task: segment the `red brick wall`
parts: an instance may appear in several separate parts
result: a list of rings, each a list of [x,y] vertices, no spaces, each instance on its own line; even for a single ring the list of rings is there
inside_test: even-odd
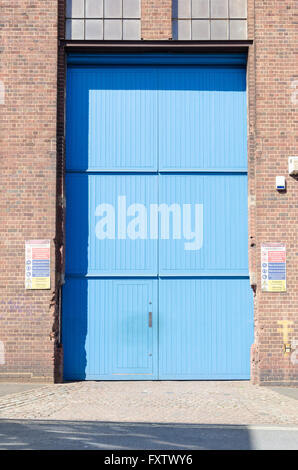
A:
[[[142,0],[141,11],[141,35],[142,39],[147,40],[166,40],[172,38],[172,0]]]
[[[64,145],[65,57],[63,47],[57,48],[57,38],[64,37],[64,0],[41,2],[18,0],[13,2],[1,2],[1,20],[0,79],[5,85],[5,100],[3,105],[0,97],[0,154],[2,198],[0,204],[1,226],[0,260],[0,338],[5,350],[5,364],[0,363],[0,380],[61,380],[62,354],[58,341],[59,324],[58,319],[59,291],[60,275],[63,270],[63,222],[64,218],[63,197]],[[283,355],[283,337],[278,322],[284,320],[292,321],[289,341],[298,338],[298,180],[288,176],[288,156],[297,154],[298,94],[294,95],[294,82],[298,81],[296,45],[297,41],[296,0],[278,1],[248,0],[248,36],[255,41],[250,49],[248,63],[248,105],[249,238],[250,270],[251,280],[255,293],[255,342],[252,348],[252,378],[255,383],[298,383],[298,365],[293,363],[294,355]],[[52,287],[50,291],[24,291],[24,247],[25,239],[46,238],[51,239]],[[287,293],[262,293],[260,284],[261,276],[260,245],[267,242],[284,242],[287,246]],[[142,0],[142,39],[168,39],[172,37],[171,0]],[[280,194],[275,191],[275,175],[286,175],[288,192]]]
[[[293,321],[288,340],[298,339],[298,181],[288,175],[288,156],[298,155],[298,98],[295,101],[293,80],[298,80],[297,45],[297,0],[289,0],[282,2],[276,0],[250,1],[249,18],[249,36],[254,39],[255,43],[251,50],[249,64],[249,135],[249,166],[250,220],[250,260],[251,272],[256,274],[255,321],[255,343],[252,350],[253,381],[261,383],[298,383],[298,364],[294,363],[298,356],[283,354],[283,336],[278,322],[284,320]],[[284,242],[287,246],[287,293],[270,293],[261,291],[261,261],[260,257],[261,243]],[[285,175],[287,182],[287,193],[278,193],[275,189],[275,175]],[[255,2],[255,15],[252,7]]]
[[[5,364],[0,364],[0,380],[31,380],[54,381],[54,345],[57,325],[55,303],[56,298],[55,287],[56,278],[55,273],[56,201],[56,125],[57,103],[57,1],[40,2],[28,0],[3,0],[1,4],[1,31],[0,76],[5,88],[5,103],[0,105],[1,153],[0,163],[2,196],[0,209],[1,219],[1,234],[0,257],[1,261],[0,282],[0,338],[5,348]],[[25,291],[24,286],[24,240],[42,238],[51,239],[51,291]]]

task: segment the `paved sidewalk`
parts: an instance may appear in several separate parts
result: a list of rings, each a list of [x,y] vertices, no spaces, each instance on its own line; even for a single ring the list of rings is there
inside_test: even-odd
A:
[[[203,424],[242,425],[273,425],[298,426],[298,404],[296,399],[290,396],[283,395],[269,388],[254,386],[247,382],[79,382],[53,385],[48,385],[32,390],[0,397],[0,418],[15,419],[65,420],[90,422],[95,421],[125,423],[180,423]]]

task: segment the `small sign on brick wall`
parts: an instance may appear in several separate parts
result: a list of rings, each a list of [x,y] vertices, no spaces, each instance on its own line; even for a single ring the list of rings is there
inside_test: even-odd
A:
[[[262,291],[273,292],[286,292],[286,246],[281,243],[272,243],[270,244],[262,244],[261,251],[261,265]]]
[[[50,240],[31,240],[25,242],[25,289],[37,290],[50,289]]]

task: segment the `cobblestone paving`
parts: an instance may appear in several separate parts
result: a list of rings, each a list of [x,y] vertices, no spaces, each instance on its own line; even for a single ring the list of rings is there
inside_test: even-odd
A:
[[[293,398],[282,395],[265,387],[254,386],[247,382],[79,382],[44,386],[36,390],[28,391],[7,396],[0,398],[0,418],[99,421],[128,422],[220,424],[265,425],[298,425],[298,402]]]

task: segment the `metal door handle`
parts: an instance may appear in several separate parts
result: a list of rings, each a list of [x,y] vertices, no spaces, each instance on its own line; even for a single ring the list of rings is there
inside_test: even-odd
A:
[[[149,312],[149,328],[152,328],[152,312]]]

